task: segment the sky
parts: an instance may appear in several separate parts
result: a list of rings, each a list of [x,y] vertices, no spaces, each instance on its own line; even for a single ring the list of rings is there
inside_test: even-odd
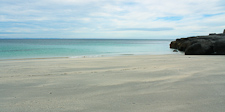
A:
[[[174,39],[182,37],[201,35],[207,35],[210,33],[222,33],[225,28],[225,0],[0,0],[0,38],[80,38],[78,39],[93,38],[118,39]]]

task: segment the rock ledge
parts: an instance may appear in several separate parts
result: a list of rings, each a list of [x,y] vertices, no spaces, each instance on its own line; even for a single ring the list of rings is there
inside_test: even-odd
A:
[[[179,49],[177,50],[185,52],[185,55],[225,55],[225,29],[224,32],[220,34],[212,33],[206,36],[196,36],[184,38],[176,39],[176,40],[171,42],[170,44],[170,48],[175,49]]]

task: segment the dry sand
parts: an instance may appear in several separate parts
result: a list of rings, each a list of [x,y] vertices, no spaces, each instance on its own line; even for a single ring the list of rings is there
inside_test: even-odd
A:
[[[196,56],[174,55],[149,55],[147,56],[129,56],[111,57],[89,58],[82,58],[72,59],[68,58],[54,59],[34,59],[12,60],[0,60],[0,112],[225,112],[225,56]]]

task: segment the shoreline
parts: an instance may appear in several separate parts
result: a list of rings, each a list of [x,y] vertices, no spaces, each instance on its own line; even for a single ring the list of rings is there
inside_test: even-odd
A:
[[[1,72],[0,77],[0,111],[35,112],[47,112],[51,111],[58,112],[64,111],[69,112],[79,111],[80,112],[88,112],[92,111],[97,112],[101,111],[108,112],[125,112],[123,111],[135,112],[139,111],[143,112],[147,112],[151,111],[156,112],[175,111],[173,112],[208,111],[215,111],[219,112],[225,110],[224,104],[225,102],[225,74],[224,65],[225,61],[225,57],[220,55],[213,56],[184,55],[138,55],[111,57],[87,58],[59,58],[44,59],[22,60],[10,60],[0,61],[0,68]]]
[[[174,53],[166,54],[120,54],[104,55],[105,54],[99,55],[89,55],[73,56],[68,56],[52,57],[35,57],[31,58],[33,57],[27,58],[8,58],[10,59],[5,58],[1,59],[0,57],[0,61],[9,60],[27,60],[42,59],[55,59],[68,58],[72,58],[70,59],[77,58],[94,58],[109,57],[113,57],[128,56],[141,56],[154,55],[152,56],[157,55],[180,55],[184,53],[180,52],[172,52]]]
[[[168,46],[169,46],[170,41],[168,40],[134,40],[130,39],[126,40],[94,40],[96,39],[90,40],[85,39],[83,40],[68,40],[64,39],[58,40],[54,40],[28,39],[24,39],[20,40],[4,40],[0,42],[1,43],[0,48],[1,46],[0,52],[1,54],[0,59],[12,59],[33,58],[41,58],[62,57],[69,57],[73,58],[80,57],[94,57],[111,56],[132,54],[137,55],[142,54],[140,55],[151,54],[168,54],[173,53]]]

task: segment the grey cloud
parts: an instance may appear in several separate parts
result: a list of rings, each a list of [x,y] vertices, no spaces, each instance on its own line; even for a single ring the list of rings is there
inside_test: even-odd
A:
[[[120,28],[113,30],[116,31],[162,31],[175,30],[173,28],[167,27],[161,27],[157,28]]]
[[[24,32],[0,32],[0,34],[30,34],[32,33]]]

